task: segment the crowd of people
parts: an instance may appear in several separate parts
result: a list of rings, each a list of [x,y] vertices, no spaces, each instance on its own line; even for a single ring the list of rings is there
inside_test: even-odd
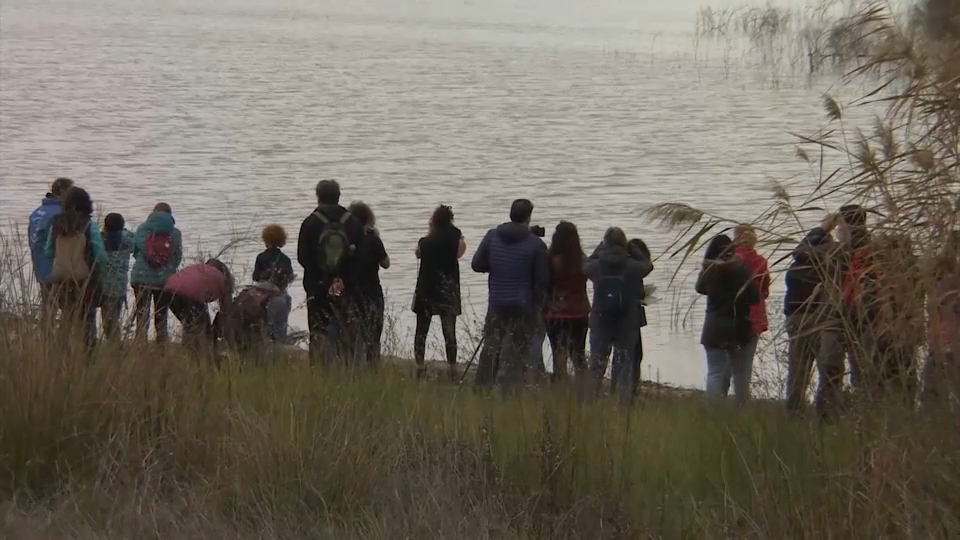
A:
[[[160,202],[135,232],[127,230],[123,215],[107,213],[101,228],[94,222],[91,196],[67,178],[58,178],[29,221],[29,241],[45,319],[59,315],[62,328],[81,329],[91,351],[98,338],[96,313],[99,308],[105,339],[118,338],[129,287],[133,290],[136,337],[145,339],[152,319],[158,343],[169,340],[167,313],[172,312],[182,324],[185,345],[199,347],[220,342],[239,348],[286,340],[291,301],[288,289],[296,278],[292,261],[283,251],[288,236],[279,224],[263,228],[264,251],[255,258],[253,284],[239,289],[228,266],[216,258],[183,266],[183,241],[169,205]],[[598,393],[612,356],[611,389],[622,401],[632,401],[639,389],[648,288],[643,282],[654,268],[647,244],[612,226],[588,256],[575,224],[561,220],[547,245],[543,228],[531,227],[534,204],[520,198],[512,203],[507,222],[486,232],[471,260],[472,271],[488,275],[488,304],[474,384],[512,389],[544,374],[542,347],[547,338],[553,351],[554,379],[567,380],[571,369],[589,396]],[[916,310],[904,298],[916,294],[914,287],[889,295],[883,277],[911,271],[909,243],[893,243],[901,255],[891,256],[870,238],[864,208],[847,205],[809,232],[794,252],[786,277],[785,313],[789,338],[787,408],[802,409],[814,366],[819,370],[816,407],[825,416],[837,407],[849,358],[852,386],[867,393],[894,391],[911,396],[917,385],[917,358],[926,321],[933,324],[924,386],[932,390],[960,365],[957,343],[960,330],[960,235],[954,234],[937,257],[937,297],[919,301],[930,313],[909,318]],[[296,247],[307,299],[310,363],[380,363],[385,301],[379,273],[391,266],[372,208],[361,202],[343,207],[338,182],[325,179],[316,185],[317,208],[302,223]],[[709,240],[695,290],[707,299],[701,338],[707,365],[706,393],[710,396],[726,396],[731,388],[738,403],[749,400],[754,360],[761,334],[769,330],[766,302],[772,281],[767,260],[757,252],[757,232],[748,224]],[[416,316],[414,354],[419,376],[425,373],[425,344],[433,318],[439,317],[451,378],[458,367],[457,320],[461,313],[460,262],[468,247],[449,206],[437,206],[414,254],[420,262],[412,309]],[[218,302],[217,319],[211,320],[208,304]],[[592,300],[587,293],[588,280],[593,286]]]

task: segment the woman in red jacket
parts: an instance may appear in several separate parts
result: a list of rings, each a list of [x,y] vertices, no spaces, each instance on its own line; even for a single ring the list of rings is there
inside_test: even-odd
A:
[[[734,230],[735,254],[741,259],[755,281],[760,297],[759,302],[751,305],[749,314],[751,339],[741,349],[748,372],[752,372],[753,361],[760,335],[768,330],[769,326],[768,317],[766,309],[766,301],[770,293],[771,278],[768,267],[768,261],[756,251],[757,236],[754,227],[748,224],[740,224]]]
[[[577,376],[584,370],[586,363],[586,338],[589,324],[590,302],[587,293],[587,277],[582,268],[586,259],[577,228],[573,223],[562,221],[556,227],[548,252],[551,284],[544,315],[551,347],[554,352],[554,373],[557,380],[568,377],[567,362],[572,363]]]

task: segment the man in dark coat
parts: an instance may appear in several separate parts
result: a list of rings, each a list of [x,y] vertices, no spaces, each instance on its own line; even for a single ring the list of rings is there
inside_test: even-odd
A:
[[[302,223],[298,240],[298,260],[304,269],[303,284],[307,297],[308,323],[310,335],[310,362],[315,365],[321,359],[329,361],[337,357],[343,350],[339,341],[347,312],[346,298],[352,287],[356,287],[352,272],[354,254],[363,234],[363,226],[340,203],[341,190],[336,180],[324,180],[317,184],[316,191],[318,206]],[[333,246],[344,237],[348,245],[341,258],[336,261],[331,261],[331,250],[326,246]]]
[[[484,345],[480,354],[477,374],[475,382],[477,386],[490,386],[495,380],[502,388],[521,382],[523,377],[523,367],[536,324],[542,296],[548,288],[550,278],[545,244],[531,232],[529,227],[534,205],[527,199],[517,199],[511,206],[510,221],[488,231],[473,258],[472,267],[475,272],[488,274],[488,307],[484,332]]]

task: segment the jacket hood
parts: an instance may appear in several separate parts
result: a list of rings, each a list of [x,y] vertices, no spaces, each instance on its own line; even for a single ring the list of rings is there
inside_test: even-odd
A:
[[[142,226],[149,232],[172,232],[175,226],[175,221],[172,215],[166,212],[152,212]]]
[[[601,245],[596,252],[597,258],[604,262],[618,263],[627,261],[630,257],[630,256],[626,248],[616,245]]]
[[[41,206],[61,206],[61,200],[49,193],[41,200]]]
[[[266,291],[274,293],[280,293],[281,291],[277,286],[272,283],[264,281],[253,283],[252,287],[257,289]]]
[[[533,237],[529,227],[523,224],[511,223],[505,223],[497,227],[496,231],[500,239],[507,244],[515,244]]]
[[[825,232],[822,228],[818,227],[810,231],[793,252],[793,257],[796,262],[803,265],[810,264],[811,260],[815,254],[823,254],[831,249],[835,243],[834,239],[830,234]]]

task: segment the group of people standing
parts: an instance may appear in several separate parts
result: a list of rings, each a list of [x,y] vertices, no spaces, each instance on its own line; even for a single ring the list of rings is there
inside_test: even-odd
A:
[[[268,313],[272,316],[264,321],[264,331],[277,340],[284,338],[291,301],[284,291],[293,278],[291,260],[279,251],[287,239],[282,227],[274,225],[265,228],[263,236],[267,250],[257,259],[254,275],[256,283],[234,298],[235,281],[227,265],[216,258],[180,267],[184,257],[182,238],[168,203],[158,203],[135,232],[128,230],[122,214],[110,213],[105,216],[102,228],[98,228],[93,216],[93,202],[88,192],[67,178],[58,178],[29,220],[28,237],[35,276],[40,287],[42,320],[49,323],[60,313],[60,327],[69,330],[82,329],[82,336],[88,350],[92,350],[97,341],[97,310],[103,323],[103,335],[108,339],[120,337],[122,311],[132,287],[136,337],[146,339],[152,318],[157,342],[168,342],[168,313],[172,312],[183,325],[184,342],[199,345],[230,335],[231,320],[239,325],[249,298],[262,298],[255,314]],[[221,321],[211,321],[208,303],[219,302]],[[266,289],[271,294],[257,295]]]
[[[487,232],[471,260],[472,270],[488,275],[488,306],[475,381],[480,388],[497,384],[508,389],[524,382],[525,374],[543,369],[530,360],[544,344],[535,337],[539,328],[544,328],[554,351],[555,376],[565,378],[569,360],[579,376],[599,384],[612,353],[617,377],[614,384],[625,400],[631,398],[639,384],[640,328],[645,324],[643,279],[652,271],[651,255],[642,240],[628,241],[622,229],[610,228],[599,247],[588,257],[584,252],[576,225],[562,221],[557,227],[549,248],[530,225],[534,207],[528,199],[517,199],[510,208],[509,221]],[[307,297],[311,357],[314,362],[355,359],[359,347],[369,361],[377,360],[383,323],[384,298],[378,271],[390,267],[390,260],[376,230],[372,210],[354,205],[347,209],[340,205],[340,186],[333,180],[322,181],[317,185],[318,208],[302,224],[298,244],[298,259],[304,270],[303,284]],[[415,253],[420,263],[412,308],[417,318],[413,349],[420,376],[425,372],[425,343],[433,318],[439,318],[451,377],[456,375],[458,349],[455,324],[462,310],[459,261],[468,249],[462,233],[455,225],[453,209],[442,205],[436,208],[428,223],[428,234],[418,241]],[[587,280],[593,280],[595,292],[592,305],[587,294]],[[589,329],[592,337],[589,366],[586,357],[586,338]]]
[[[939,249],[922,265],[907,235],[893,232],[873,236],[868,229],[866,209],[858,205],[845,205],[810,231],[792,253],[793,260],[786,274],[787,291],[784,308],[789,339],[787,390],[787,408],[796,411],[804,404],[813,366],[820,372],[815,402],[818,413],[828,417],[840,409],[844,377],[849,372],[851,386],[859,395],[872,399],[893,397],[912,404],[917,394],[920,350],[925,347],[928,353],[923,372],[923,397],[933,397],[949,388],[959,391],[960,345],[960,232],[952,231],[939,238]]]
[[[282,252],[288,236],[279,224],[263,229],[264,250],[255,261],[252,284],[237,291],[230,269],[216,258],[183,266],[183,243],[169,204],[159,203],[135,232],[127,230],[121,214],[107,213],[101,229],[96,226],[90,194],[60,177],[29,220],[29,242],[45,315],[62,309],[64,324],[82,329],[89,348],[96,342],[96,309],[100,310],[105,336],[117,336],[130,285],[133,290],[137,336],[145,337],[152,317],[158,342],[168,341],[168,310],[182,322],[186,343],[215,343],[222,338],[237,345],[286,339],[291,300],[288,290],[295,278],[291,259]],[[554,354],[554,378],[567,379],[569,362],[582,387],[595,394],[613,356],[612,389],[623,400],[630,401],[638,392],[647,289],[643,282],[653,269],[651,253],[642,239],[629,240],[621,228],[611,227],[588,256],[575,224],[561,220],[547,246],[542,228],[530,226],[534,205],[527,199],[513,201],[507,222],[486,232],[471,261],[472,271],[488,275],[488,303],[475,381],[477,386],[516,387],[530,374],[543,374],[542,344],[548,337]],[[937,370],[957,363],[960,316],[960,234],[954,233],[938,256],[935,274],[937,297],[915,299],[916,287],[891,285],[883,278],[916,271],[915,258],[906,239],[893,239],[881,250],[867,232],[866,211],[851,204],[809,232],[792,254],[784,309],[789,337],[787,407],[797,411],[803,404],[814,364],[820,373],[816,407],[826,416],[838,400],[849,358],[852,386],[869,393],[892,388],[908,396],[916,386],[917,357],[924,321],[932,322],[925,386],[937,387]],[[325,179],[316,185],[317,208],[302,222],[296,251],[307,299],[311,363],[357,362],[379,363],[386,305],[379,272],[392,264],[378,231],[374,211],[361,201],[344,208],[339,183]],[[769,328],[766,305],[772,283],[768,263],[756,250],[757,236],[752,226],[742,225],[709,240],[695,290],[707,299],[701,339],[707,358],[707,395],[726,396],[732,388],[738,403],[749,400],[754,358],[760,337]],[[414,353],[419,375],[425,373],[425,342],[434,317],[439,317],[451,377],[456,374],[458,350],[456,324],[461,311],[460,262],[468,248],[450,207],[442,205],[435,209],[414,253],[420,262],[412,309],[416,315]],[[218,319],[211,321],[208,303],[219,303]],[[917,305],[928,307],[929,317],[917,312]],[[593,301],[587,294],[587,282],[593,283]]]
[[[892,232],[875,237],[868,230],[867,211],[859,205],[846,205],[811,230],[791,253],[792,260],[785,277],[784,311],[788,339],[787,408],[795,413],[803,410],[813,368],[820,372],[814,405],[820,417],[832,417],[841,410],[845,375],[857,396],[871,400],[893,398],[912,404],[918,388],[918,353],[925,344],[929,354],[922,374],[925,397],[959,390],[960,344],[960,232],[948,233],[925,274],[907,236]],[[707,297],[706,314],[700,340],[707,354],[707,395],[726,396],[732,384],[737,402],[749,400],[753,361],[760,335],[769,329],[766,306],[771,280],[767,261],[754,250],[757,240],[753,226],[735,226],[733,239],[723,234],[710,239],[696,285],[697,292]],[[923,279],[933,281],[928,288]]]
[[[477,386],[520,384],[527,373],[543,369],[530,360],[544,344],[534,336],[541,327],[553,346],[555,376],[565,378],[568,360],[580,376],[594,375],[598,384],[606,369],[608,359],[613,352],[616,382],[625,398],[634,394],[638,386],[641,353],[640,328],[645,324],[643,279],[653,270],[649,251],[640,239],[629,244],[622,230],[611,228],[590,258],[585,255],[576,225],[564,221],[557,226],[549,249],[530,226],[534,204],[521,198],[512,204],[508,222],[488,232],[480,243],[470,265],[474,271],[488,275],[488,307],[476,377]],[[369,360],[378,356],[384,301],[377,271],[390,267],[389,259],[375,228],[371,211],[340,206],[340,187],[335,181],[321,181],[317,187],[318,208],[304,221],[299,235],[298,260],[304,269],[312,359],[352,358],[350,348],[367,345]],[[418,241],[415,254],[420,263],[412,308],[417,317],[413,351],[420,375],[425,373],[425,343],[433,319],[439,317],[451,376],[455,375],[458,356],[456,321],[462,310],[459,261],[468,248],[450,207],[443,205],[436,208],[428,222],[428,234]],[[592,306],[587,294],[587,280],[595,282],[595,298]],[[586,338],[589,329],[592,336],[590,366],[586,358]]]

